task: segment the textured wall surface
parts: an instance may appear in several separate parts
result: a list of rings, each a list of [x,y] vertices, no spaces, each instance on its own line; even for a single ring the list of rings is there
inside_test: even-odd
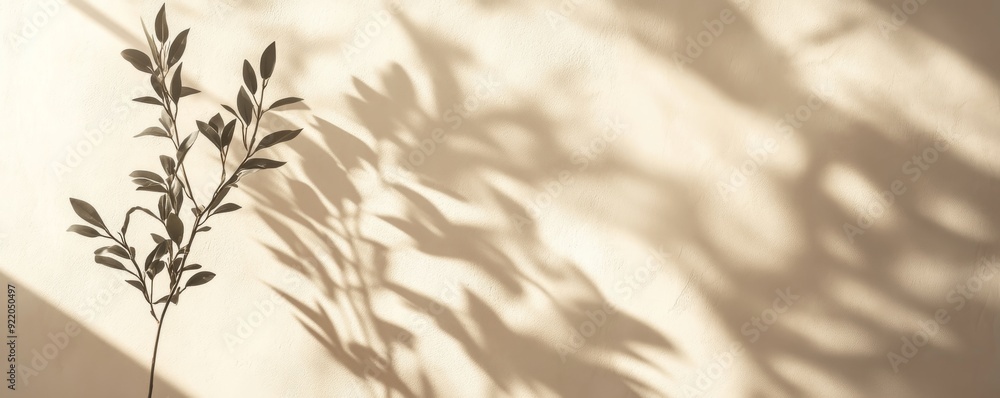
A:
[[[265,128],[305,127],[302,135],[274,152],[290,163],[278,172],[249,175],[231,199],[245,208],[213,221],[213,231],[192,248],[192,260],[219,274],[212,282],[187,293],[165,322],[157,369],[157,397],[231,397],[995,397],[1000,395],[1000,319],[997,315],[1000,146],[1000,2],[969,0],[707,0],[480,0],[348,1],[169,0],[167,10],[172,32],[191,27],[183,77],[203,93],[188,98],[179,120],[186,132],[236,100],[243,58],[254,60],[271,41],[277,41],[277,68],[268,92],[307,100],[264,121]],[[65,231],[78,220],[67,198],[85,198],[116,226],[132,205],[156,206],[152,195],[131,190],[130,171],[157,167],[156,156],[173,149],[153,139],[131,137],[155,123],[159,111],[130,99],[151,93],[147,79],[118,55],[124,48],[146,48],[139,17],[151,21],[161,3],[144,0],[13,0],[0,3],[0,143],[0,282],[16,286],[19,380],[11,397],[135,397],[145,393],[155,324],[139,294],[115,272],[92,262],[93,241]],[[216,161],[203,140],[190,155],[191,169],[214,167]],[[215,172],[192,174],[193,186],[210,186]]]

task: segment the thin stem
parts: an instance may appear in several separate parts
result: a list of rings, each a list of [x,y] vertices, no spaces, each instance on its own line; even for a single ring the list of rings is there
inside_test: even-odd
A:
[[[241,128],[243,143],[244,148],[248,151],[249,151],[247,136],[248,128],[249,126],[244,123],[238,116],[236,120],[239,120]]]
[[[108,237],[124,248],[129,255],[129,259],[132,263],[136,271],[136,274],[126,269],[125,270],[137,278],[145,289],[147,285],[144,272],[141,269],[135,259],[130,246],[128,245],[127,240],[123,233],[120,240],[114,237],[110,232],[105,229],[109,236]],[[152,299],[153,295],[152,288],[152,279],[148,285],[149,292],[147,302],[150,305],[151,313],[155,321],[160,322],[160,320],[156,317]]]
[[[154,344],[154,348],[151,361],[150,373],[148,387],[148,398],[152,398],[154,383],[155,368],[159,342],[166,312],[170,305],[174,289],[173,289],[161,313]]]
[[[149,383],[148,394],[148,398],[152,398],[155,376],[155,368],[159,342],[166,313],[175,296],[180,293],[178,290],[187,260],[190,254],[190,249],[197,234],[198,229],[203,223],[201,214],[195,221],[188,243],[185,247],[185,254],[178,266],[176,279],[171,284],[170,289],[170,293],[167,297],[162,311],[159,317],[157,331],[154,343],[154,348],[151,361]]]
[[[170,287],[170,293],[168,296],[162,312],[159,319],[160,325],[157,331],[156,342],[154,345],[153,362],[151,366],[150,387],[150,393],[151,395],[153,378],[152,368],[155,367],[155,361],[160,333],[166,312],[175,295],[180,293],[179,288],[180,284],[188,258],[190,258],[190,250],[198,233],[198,229],[209,219],[207,208],[205,213],[200,213],[192,227],[188,242],[184,249],[184,256],[177,267],[177,277]],[[213,195],[212,202],[218,194],[220,189],[217,189]],[[240,164],[241,167],[245,162],[246,158]],[[223,171],[226,166],[223,163]],[[224,182],[220,182],[220,188]]]
[[[254,129],[249,146],[248,151],[248,157],[252,154],[254,146],[259,128],[261,118],[265,112],[263,108],[264,97],[264,93],[267,86],[268,81],[263,79],[261,87],[260,100],[258,103],[254,97],[252,97],[257,104],[257,111]]]
[[[175,147],[175,150],[179,150],[180,146],[179,133],[176,122],[179,111],[179,100],[178,102],[178,106],[171,111],[169,95],[168,93],[164,107],[171,121],[171,129],[173,130],[172,141]],[[186,172],[186,168],[181,161],[177,166],[178,170],[180,170],[183,180],[178,182],[182,183],[182,187],[186,193],[188,198],[192,201],[196,208],[198,207],[197,202],[193,195],[189,178]]]
[[[155,301],[154,289],[155,285],[154,280],[155,275],[150,272],[149,295],[149,301],[152,315],[156,320],[155,311],[153,306],[153,302]]]

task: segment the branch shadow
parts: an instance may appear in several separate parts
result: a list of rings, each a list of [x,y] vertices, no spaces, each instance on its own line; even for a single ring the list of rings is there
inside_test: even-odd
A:
[[[439,117],[476,94],[476,87],[467,87],[458,79],[457,65],[472,62],[460,47],[417,26],[404,15],[399,17],[428,68],[435,105],[428,109],[416,100],[413,79],[402,65],[391,64],[374,83],[353,79],[356,94],[347,99],[363,131],[355,133],[317,116],[310,127],[318,134],[301,137],[285,148],[301,160],[301,176],[291,178],[285,190],[246,188],[260,205],[256,212],[282,241],[276,245],[263,242],[280,263],[310,279],[319,292],[313,301],[276,288],[298,311],[302,326],[340,363],[368,386],[369,395],[434,397],[450,387],[418,358],[429,353],[427,345],[444,340],[455,342],[462,355],[494,385],[488,389],[514,395],[521,393],[584,397],[649,396],[671,375],[652,359],[658,355],[675,355],[672,343],[648,324],[623,310],[602,312],[606,318],[597,323],[592,315],[621,301],[608,296],[571,262],[548,248],[532,223],[516,224],[505,217],[528,215],[527,210],[508,193],[484,179],[470,183],[461,168],[489,170],[540,187],[557,167],[568,163],[570,156],[554,139],[551,122],[542,110],[522,105],[494,110],[485,105],[459,111],[460,121],[451,127]],[[535,135],[531,152],[552,160],[541,163],[513,161],[502,144],[504,133],[489,126],[498,123],[514,124]],[[428,274],[455,273],[448,294],[436,296],[403,275],[414,272]],[[492,224],[460,219],[454,208],[479,208],[505,215],[504,221]],[[427,144],[439,127],[449,136],[428,153]],[[417,314],[408,322],[398,319],[400,307]],[[400,257],[420,260],[419,265],[400,261]],[[424,160],[412,161],[420,150]],[[523,321],[545,319],[544,324]],[[270,121],[278,129],[283,121]]]
[[[996,231],[1000,221],[996,172],[983,167],[983,158],[995,148],[987,146],[968,151],[975,143],[996,144],[965,132],[953,138],[954,151],[937,151],[933,167],[913,172],[913,156],[924,156],[943,132],[924,126],[898,97],[883,89],[873,94],[858,85],[839,94],[859,102],[856,107],[898,124],[879,123],[838,101],[831,101],[779,145],[804,154],[796,172],[787,174],[777,165],[760,165],[765,170],[728,203],[715,197],[713,181],[729,177],[708,176],[710,182],[693,190],[687,178],[670,178],[617,158],[591,170],[592,175],[638,182],[654,198],[625,194],[616,196],[616,202],[582,203],[577,214],[599,221],[613,220],[621,229],[634,232],[653,244],[667,240],[698,254],[699,261],[682,264],[711,305],[709,312],[721,318],[721,329],[735,341],[746,343],[748,367],[763,376],[757,384],[744,387],[746,396],[810,396],[810,386],[789,363],[819,373],[844,390],[859,394],[885,390],[886,379],[911,396],[993,396],[997,391],[995,327],[988,317],[997,307],[990,294],[974,297],[971,311],[955,307],[941,277],[913,283],[899,273],[924,266],[962,283],[976,271],[977,260],[997,253]],[[739,106],[765,119],[780,121],[810,101],[820,88],[803,75],[792,54],[752,23],[737,23],[684,70],[693,78],[700,79]],[[705,29],[700,23],[737,2],[691,3],[634,1],[617,3],[618,13],[608,20],[625,20],[635,42],[673,65],[674,57],[667,44],[673,40],[657,29],[667,25],[692,34]],[[928,12],[912,22],[991,75],[995,74],[993,42],[981,39],[996,27],[983,21],[983,8],[968,7]],[[539,161],[526,168],[507,159],[483,126],[472,124],[467,135],[494,158],[479,157],[477,151],[437,153],[419,169],[448,185],[460,183],[463,170],[484,168],[531,185],[554,169]],[[785,325],[771,329],[762,340],[750,343],[742,328],[769,306],[774,289],[788,286],[807,293],[806,312],[867,342],[865,349],[837,340],[816,326]],[[959,319],[948,327],[951,338],[942,338],[927,348],[898,375],[888,363],[886,353],[899,350],[900,338],[917,332],[912,319],[928,318],[943,308]],[[844,237],[843,224],[854,223],[863,207],[898,179],[904,181],[910,192],[897,198],[881,222],[851,244]],[[542,154],[560,153],[545,123],[528,123]],[[860,205],[844,199],[858,193],[830,183],[843,175],[850,182],[874,187]],[[449,58],[449,50],[420,34],[414,41],[438,63]],[[380,120],[379,130],[393,130],[382,107],[370,107],[367,119]],[[876,300],[881,305],[851,303],[844,293],[851,290]],[[422,137],[396,140],[406,145],[402,153],[413,153]],[[720,155],[741,160],[732,154],[731,143],[718,143]],[[857,29],[867,25],[848,20],[840,29]],[[445,76],[432,76],[447,88],[454,83]],[[536,113],[517,114],[519,120],[538,120]],[[609,190],[628,193],[626,184],[612,184]],[[749,13],[736,12],[738,22],[753,19]],[[832,37],[847,33],[833,30],[817,37]],[[957,113],[961,103],[937,114]],[[709,271],[715,278],[695,278]],[[436,64],[430,72],[449,69]],[[915,52],[901,44],[903,54]]]
[[[288,149],[302,158],[302,175],[283,192],[255,192],[259,214],[283,241],[268,248],[281,263],[311,279],[321,293],[311,302],[283,292],[301,314],[303,326],[357,377],[373,381],[386,396],[438,396],[444,388],[429,371],[400,358],[420,357],[422,341],[440,338],[392,316],[396,304],[424,313],[505,394],[550,392],[563,396],[663,396],[662,381],[672,377],[649,352],[680,356],[679,349],[646,322],[623,313],[585,343],[586,349],[565,357],[560,339],[544,340],[514,319],[543,319],[572,327],[587,321],[584,311],[612,302],[590,278],[548,247],[534,223],[517,221],[530,216],[523,198],[498,180],[537,190],[572,159],[558,139],[555,119],[529,101],[460,112],[455,126],[443,116],[475,92],[459,78],[461,66],[477,65],[469,50],[422,28],[402,14],[399,21],[421,56],[427,72],[391,65],[374,81],[352,80],[356,93],[348,99],[357,131],[316,116],[311,127],[316,136],[293,143]],[[682,299],[703,296],[723,335],[744,345],[743,365],[760,378],[741,386],[745,396],[808,396],[815,392],[802,374],[821,374],[845,395],[904,390],[909,396],[994,396],[999,386],[987,383],[996,355],[993,323],[981,320],[997,306],[989,296],[970,299],[972,311],[954,310],[948,336],[930,345],[898,375],[888,364],[885,353],[898,349],[900,337],[914,333],[913,321],[950,306],[939,280],[914,282],[901,276],[919,266],[962,280],[977,259],[997,252],[996,226],[1000,224],[996,177],[957,141],[955,151],[940,154],[933,168],[922,170],[923,181],[908,180],[909,194],[897,198],[882,221],[849,244],[842,227],[895,180],[912,177],[900,168],[932,146],[940,132],[921,124],[886,92],[867,93],[864,86],[851,86],[838,93],[860,103],[853,108],[833,99],[781,142],[785,152],[802,154],[792,173],[770,163],[728,201],[715,196],[715,180],[728,178],[728,168],[693,188],[690,176],[667,176],[621,158],[605,160],[578,177],[590,181],[613,181],[603,188],[622,193],[615,200],[569,204],[580,218],[612,224],[654,246],[665,240],[693,254],[678,265],[696,287]],[[739,21],[684,70],[747,112],[777,122],[809,102],[818,89],[801,71],[794,55],[750,21],[750,13],[736,12]],[[624,21],[634,43],[673,65],[674,59],[663,25],[694,33],[734,2],[679,3],[635,0],[617,3],[611,21]],[[770,306],[775,290],[791,286],[805,297],[791,317],[751,342],[743,328]],[[445,268],[470,275],[452,299],[444,300],[405,282],[403,275],[425,265],[429,274]],[[982,25],[962,30],[925,27],[982,69],[993,72],[994,57],[971,43]],[[587,353],[607,353],[634,361],[650,371],[626,370]],[[469,206],[501,214],[501,220],[469,220],[456,213]],[[730,142],[711,142],[716,155],[736,164],[742,160]],[[813,36],[823,41],[866,25],[846,20],[838,28]],[[431,82],[431,106],[417,100],[414,78]],[[530,144],[516,149],[509,145],[520,130],[529,132]],[[879,123],[856,111],[862,107],[898,124]],[[873,189],[854,191],[834,183],[838,178]],[[824,326],[864,342],[838,340]],[[949,214],[978,222],[974,226],[954,222]],[[420,264],[402,264],[396,259],[416,257]],[[597,19],[595,31],[612,23]],[[437,140],[436,129],[443,128],[446,139]],[[877,304],[853,302],[862,296]],[[962,18],[944,16],[953,25]]]
[[[655,224],[638,222],[622,228],[644,235],[650,243],[669,240],[702,257],[684,265],[723,323],[721,328],[748,348],[745,358],[763,380],[744,387],[745,396],[807,396],[815,393],[800,372],[820,374],[845,390],[862,395],[884,390],[887,379],[911,396],[996,396],[998,389],[996,329],[989,316],[997,311],[992,294],[982,293],[969,299],[971,310],[962,311],[939,285],[964,283],[978,271],[978,260],[997,254],[996,232],[1000,221],[998,174],[982,166],[983,158],[994,150],[988,146],[969,151],[976,143],[995,144],[972,133],[955,131],[952,150],[936,154],[933,166],[913,172],[913,156],[924,156],[943,132],[921,126],[899,95],[863,87],[847,87],[843,95],[861,102],[857,107],[899,124],[877,123],[840,102],[829,102],[780,145],[804,154],[792,174],[775,164],[760,164],[761,172],[727,201],[716,196],[715,181],[729,181],[729,171],[707,177],[709,182],[694,190],[684,180],[659,177],[629,162],[607,163],[606,173],[638,179],[660,198],[672,200],[648,201],[641,197],[618,197],[617,203],[584,213],[596,218],[623,213],[662,215]],[[818,91],[799,73],[793,56],[753,24],[734,23],[694,62],[684,65],[686,72],[753,113],[775,121],[784,120]],[[997,27],[983,19],[992,14],[980,7],[949,7],[929,8],[910,21],[996,79],[994,41],[986,40]],[[689,35],[704,29],[700,21],[718,16],[720,9],[736,10],[736,2],[706,2],[683,5],[675,2],[633,1],[619,3],[620,15],[636,27],[676,26]],[[815,326],[783,325],[770,329],[757,343],[749,343],[743,328],[769,306],[774,289],[788,286],[803,292],[811,318],[867,342],[864,349],[840,340]],[[941,308],[958,318],[947,326],[949,337],[934,341],[896,375],[885,356],[890,351],[900,352],[900,338],[918,332],[915,319],[929,319]],[[844,223],[856,224],[858,215],[897,179],[904,181],[910,192],[896,198],[879,222],[851,244],[844,236]],[[633,32],[633,40],[673,65],[674,57],[667,44],[674,39],[652,29]],[[953,279],[905,280],[900,272],[914,270],[917,264]],[[840,176],[878,190],[858,192],[831,186],[831,178]],[[963,104],[955,104],[937,114],[957,113]],[[860,206],[849,203],[851,195],[865,196]],[[639,23],[654,15],[662,20],[657,24]],[[859,294],[879,303],[855,303]],[[748,13],[737,12],[737,22],[752,19]],[[856,29],[870,25],[849,23],[843,29]],[[707,269],[718,278],[698,278]],[[731,151],[719,149],[722,156],[733,157]],[[891,4],[882,3],[888,15]]]

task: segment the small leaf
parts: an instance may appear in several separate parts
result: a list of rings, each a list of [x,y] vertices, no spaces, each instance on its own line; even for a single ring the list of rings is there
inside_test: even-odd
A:
[[[151,268],[151,276],[156,277],[154,276],[158,274],[165,268],[166,264],[164,261],[160,260],[153,262]]]
[[[166,193],[168,192],[166,188],[160,185],[156,184],[151,184],[149,185],[141,185],[135,189],[137,191],[141,191],[161,193]],[[134,183],[138,180],[133,180]]]
[[[247,88],[252,93],[250,94],[255,94],[257,89],[257,78],[255,73],[251,65],[248,60],[245,60],[243,66],[243,76],[244,82]]]
[[[202,268],[203,267],[199,264],[192,264],[186,266],[182,269],[183,271],[194,270]]]
[[[269,110],[284,106],[289,105],[303,101],[303,99],[296,97],[288,97],[275,101],[268,110]]]
[[[226,183],[226,187],[238,188],[237,184],[240,180],[248,175],[261,170],[262,169],[248,169],[244,168],[242,169],[238,169],[230,178]]]
[[[115,269],[122,270],[126,270],[125,266],[120,262],[114,259],[109,257],[101,256],[95,256],[95,261],[99,264],[107,266]]]
[[[154,91],[160,99],[166,99],[167,97],[164,91],[164,80],[162,80],[160,75],[160,71],[157,69],[150,77],[150,84]]]
[[[147,256],[143,264],[146,269],[150,268],[153,262],[159,259],[167,253],[169,249],[171,242],[167,240],[160,240],[151,252]]]
[[[131,253],[120,246],[111,246],[107,251],[110,253],[118,256],[125,259],[130,259],[131,257]]]
[[[264,79],[269,79],[273,72],[276,60],[275,42],[272,42],[265,50],[261,56],[260,65],[261,77]]]
[[[172,99],[175,104],[179,101],[182,88],[182,80],[181,75],[183,63],[177,65],[177,67],[175,71],[171,82],[170,93]]]
[[[267,169],[276,168],[281,166],[286,163],[269,159],[261,158],[253,158],[246,161],[241,169]]]
[[[141,283],[139,281],[135,280],[126,280],[126,282],[140,291],[143,295],[147,302],[149,301],[147,293],[145,289]]]
[[[251,99],[249,95],[243,87],[238,94],[237,103],[237,107],[239,111],[240,116],[245,123],[249,124],[252,120],[253,108],[253,104]]]
[[[174,213],[179,213],[184,201],[183,189],[180,184],[174,184],[173,188],[174,188],[175,192],[173,192],[174,197],[173,201],[173,205]]]
[[[153,97],[147,96],[143,96],[145,97],[141,97],[133,99],[133,101],[143,103],[154,105],[158,105],[163,106],[163,104],[160,100]]]
[[[162,297],[152,304],[160,304],[165,303],[170,296],[171,295],[166,295]]]
[[[82,225],[73,225],[69,227],[68,232],[74,232],[87,237],[91,238],[95,237],[102,236],[98,231],[88,226]]]
[[[148,136],[152,136],[169,138],[171,136],[162,128],[156,126],[147,128],[134,137]]]
[[[148,73],[153,73],[153,68],[150,59],[146,54],[141,51],[134,49],[126,49],[121,52],[122,57],[133,65],[137,70]]]
[[[222,146],[221,142],[221,138],[215,127],[201,121],[195,121],[198,127],[200,132],[208,138],[217,148],[221,150]]]
[[[226,147],[230,145],[232,141],[235,129],[236,118],[227,123],[224,127],[221,138],[222,147]]]
[[[140,178],[136,178],[131,181],[141,187],[150,187],[160,185],[160,184],[154,182],[149,180]]]
[[[224,121],[221,115],[218,113],[209,120],[208,124],[212,126],[215,131],[221,133],[224,127]]]
[[[173,184],[170,188],[169,194],[167,198],[171,203],[172,208],[177,208],[180,200],[183,196],[183,189],[180,184]],[[174,213],[178,213],[175,210]]]
[[[125,251],[122,247],[116,245],[114,246],[102,247],[94,252],[95,256],[101,254],[105,252],[113,254],[125,259],[129,259],[129,252]]]
[[[203,271],[197,273],[188,280],[185,287],[190,287],[202,285],[212,280],[215,276],[214,272],[207,271]]]
[[[96,210],[93,206],[86,202],[75,198],[70,198],[71,205],[78,216],[92,225],[99,227],[106,230],[105,224]]]
[[[218,205],[229,192],[230,188],[228,186],[224,186],[215,196],[212,200],[208,206],[209,208],[213,208]]]
[[[155,29],[156,37],[161,43],[165,43],[165,42],[169,36],[169,32],[165,12],[165,3],[161,8],[157,14],[155,18]]]
[[[175,273],[179,269],[181,264],[185,261],[185,256],[178,254],[178,255],[171,264],[169,270],[170,268],[171,273]]]
[[[168,175],[174,174],[176,166],[174,160],[170,157],[166,155],[160,155],[159,159],[160,159],[161,166],[165,173]]]
[[[153,233],[150,233],[151,237],[154,242],[154,243],[159,244],[164,241],[165,241],[165,238],[157,234]]]
[[[296,137],[303,129],[299,129],[297,130],[285,130],[276,132],[265,137],[261,141],[256,150],[258,150],[270,147],[279,143],[285,142],[290,140]]]
[[[183,223],[177,216],[176,214],[171,214],[167,217],[165,225],[169,236],[179,247],[184,235]]]
[[[195,132],[190,135],[181,143],[179,148],[177,152],[177,160],[178,164],[182,164],[185,157],[187,153],[194,144],[199,134]]]
[[[188,33],[190,29],[186,29],[179,33],[171,44],[169,53],[168,58],[168,66],[172,66],[178,61],[179,61],[184,52],[185,51]]]
[[[170,120],[170,115],[166,112],[165,108],[164,110],[161,110],[161,116],[157,119],[160,121],[161,125],[164,129],[169,131],[172,124]]]
[[[218,207],[214,213],[215,215],[234,211],[241,209],[241,206],[237,205],[233,203],[228,203],[222,205]]]
[[[159,184],[165,184],[163,178],[159,175],[153,172],[142,170],[135,170],[129,176],[138,179],[143,179],[150,180]]]
[[[153,37],[149,32],[147,27],[144,21],[140,19],[147,42],[150,50],[150,54],[157,54],[157,49]],[[159,60],[157,58],[156,62],[159,64]]]
[[[201,91],[190,87],[182,87],[180,96],[181,98],[199,93]]]
[[[240,115],[228,105],[222,104],[221,106],[235,117],[240,117]]]
[[[200,228],[195,232],[207,232],[211,230],[212,228],[209,226],[205,226]]]
[[[158,204],[157,208],[159,213],[159,218],[164,221],[166,217],[169,212],[169,203],[168,205],[167,200],[168,195],[164,194],[165,195],[161,195],[160,199],[158,200]]]

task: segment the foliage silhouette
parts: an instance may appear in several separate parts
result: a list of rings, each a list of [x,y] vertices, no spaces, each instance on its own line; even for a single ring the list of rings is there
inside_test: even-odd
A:
[[[170,41],[165,5],[156,14],[152,36],[143,22],[143,27],[150,53],[132,49],[122,50],[122,56],[138,70],[150,75],[150,84],[156,96],[137,97],[135,101],[162,107],[160,126],[149,127],[137,135],[164,138],[171,142],[175,154],[158,157],[164,174],[146,170],[136,170],[130,174],[138,190],[156,193],[160,196],[155,209],[136,205],[127,211],[121,228],[113,233],[93,206],[82,200],[70,198],[72,208],[88,225],[72,225],[68,230],[90,238],[104,238],[113,241],[112,245],[100,247],[95,252],[95,262],[130,275],[125,282],[139,290],[150,309],[150,314],[158,324],[151,361],[148,396],[152,397],[157,350],[166,313],[171,304],[178,304],[180,295],[189,288],[207,284],[217,275],[210,271],[197,271],[182,284],[186,272],[200,270],[202,265],[188,263],[193,243],[198,234],[212,230],[206,223],[214,216],[240,209],[239,205],[223,202],[229,192],[237,187],[242,178],[256,171],[281,167],[285,162],[253,156],[262,150],[295,138],[303,129],[284,130],[265,135],[260,126],[261,117],[274,109],[302,101],[296,97],[282,98],[265,107],[265,92],[276,64],[276,48],[273,42],[264,50],[259,63],[259,76],[247,59],[243,65],[244,85],[237,94],[236,110],[226,104],[221,106],[234,117],[227,121],[219,112],[207,121],[196,121],[197,131],[181,139],[177,121],[181,99],[200,91],[183,85],[181,58],[186,48],[189,29],[181,32]],[[220,162],[219,183],[207,201],[200,204],[192,187],[184,162],[200,133],[211,142],[218,152]],[[132,216],[136,212],[145,213],[161,225],[166,236],[154,232],[150,234],[154,247],[143,259],[126,237]],[[242,158],[231,172],[226,169],[237,125],[240,131],[242,154],[238,148],[233,158]],[[165,271],[169,281],[167,293],[154,301],[154,279]],[[185,197],[193,219],[186,220]],[[119,259],[130,262],[131,269]],[[158,317],[156,309],[162,304]]]

